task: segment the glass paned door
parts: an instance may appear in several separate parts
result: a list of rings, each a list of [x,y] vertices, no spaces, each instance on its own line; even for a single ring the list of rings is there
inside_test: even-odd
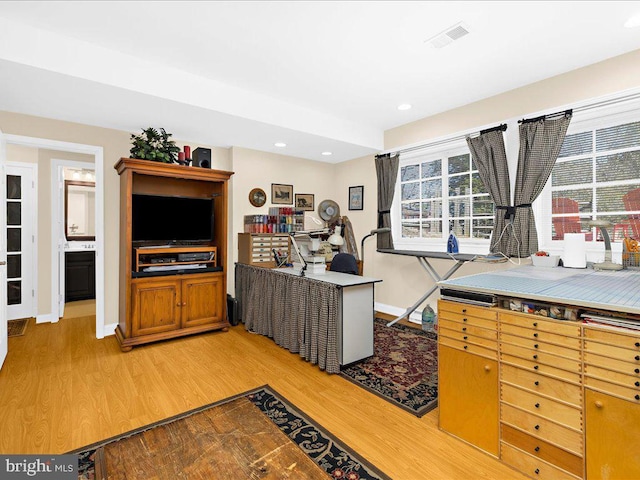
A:
[[[6,166],[6,234],[7,258],[7,294],[6,298],[8,319],[23,318],[35,316],[34,281],[32,261],[34,253],[35,210],[34,167],[27,164],[24,167],[11,163]]]

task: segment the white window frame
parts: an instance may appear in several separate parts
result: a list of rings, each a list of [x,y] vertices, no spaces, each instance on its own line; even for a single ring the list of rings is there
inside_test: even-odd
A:
[[[640,120],[640,87],[555,108],[548,108],[543,112],[535,112],[461,132],[412,145],[408,145],[391,151],[416,150],[408,153],[401,153],[393,203],[391,210],[392,231],[395,249],[425,251],[446,251],[446,241],[449,233],[443,228],[443,239],[409,238],[402,238],[400,168],[405,165],[415,163],[417,158],[434,158],[467,146],[465,135],[473,135],[482,130],[503,123],[507,124],[504,140],[510,179],[512,205],[518,164],[519,142],[519,128],[518,121],[523,118],[532,118],[569,109],[575,109],[567,134]],[[538,235],[539,249],[555,254],[563,254],[564,241],[551,241],[551,182],[548,182],[539,196],[532,204]],[[484,254],[489,253],[490,240],[472,238],[457,238],[461,253]],[[600,261],[604,250],[604,242],[587,242],[587,261]],[[620,242],[612,243],[613,261],[620,263],[622,246]],[[448,205],[443,204],[443,225],[448,225]],[[443,165],[443,190],[448,187],[448,175],[444,175]]]
[[[460,138],[443,144],[438,141],[434,141],[437,145],[421,148],[415,151],[401,154],[396,182],[394,199],[391,210],[394,245],[396,249],[400,249],[424,251],[446,251],[446,245],[449,234],[448,228],[449,222],[449,199],[448,195],[449,183],[449,176],[447,172],[447,158],[462,154],[470,154],[465,138]],[[442,159],[442,193],[443,197],[442,210],[443,233],[441,238],[402,238],[402,231],[401,168],[405,166],[428,161],[434,159]],[[459,250],[465,253],[472,253],[485,254],[489,252],[490,239],[468,238],[458,238]]]
[[[604,128],[622,124],[640,121],[640,99],[639,99],[574,113],[572,120],[567,131],[567,135]],[[552,240],[552,226],[551,222],[552,200],[552,189],[550,180],[545,186],[541,194],[534,204],[534,212],[536,219],[540,249],[556,254],[563,254],[564,242],[560,240]],[[587,261],[601,261],[605,247],[603,241],[587,241]],[[612,240],[611,246],[614,262],[621,263],[622,243]],[[612,235],[612,229],[608,229],[608,234]],[[596,235],[596,228],[591,230]],[[622,180],[621,184],[628,182]]]

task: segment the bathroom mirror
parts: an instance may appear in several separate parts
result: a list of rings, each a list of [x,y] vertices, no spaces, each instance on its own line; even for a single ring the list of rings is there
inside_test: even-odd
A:
[[[65,180],[65,236],[68,241],[95,241],[95,183],[69,180]]]

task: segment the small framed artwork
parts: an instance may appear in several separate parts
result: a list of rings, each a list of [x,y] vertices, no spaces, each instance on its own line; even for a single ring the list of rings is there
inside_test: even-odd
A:
[[[271,187],[272,204],[280,204],[293,205],[293,185],[277,184],[272,184]]]
[[[314,194],[295,194],[295,205],[296,209],[306,211],[314,211]]]
[[[363,202],[364,186],[354,186],[349,188],[349,210],[363,210]]]

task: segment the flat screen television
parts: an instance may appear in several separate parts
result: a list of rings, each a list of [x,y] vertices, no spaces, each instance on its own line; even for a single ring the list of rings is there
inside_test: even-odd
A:
[[[210,198],[202,198],[137,194],[132,194],[132,241],[156,245],[204,243],[213,240],[214,226],[214,200]]]

